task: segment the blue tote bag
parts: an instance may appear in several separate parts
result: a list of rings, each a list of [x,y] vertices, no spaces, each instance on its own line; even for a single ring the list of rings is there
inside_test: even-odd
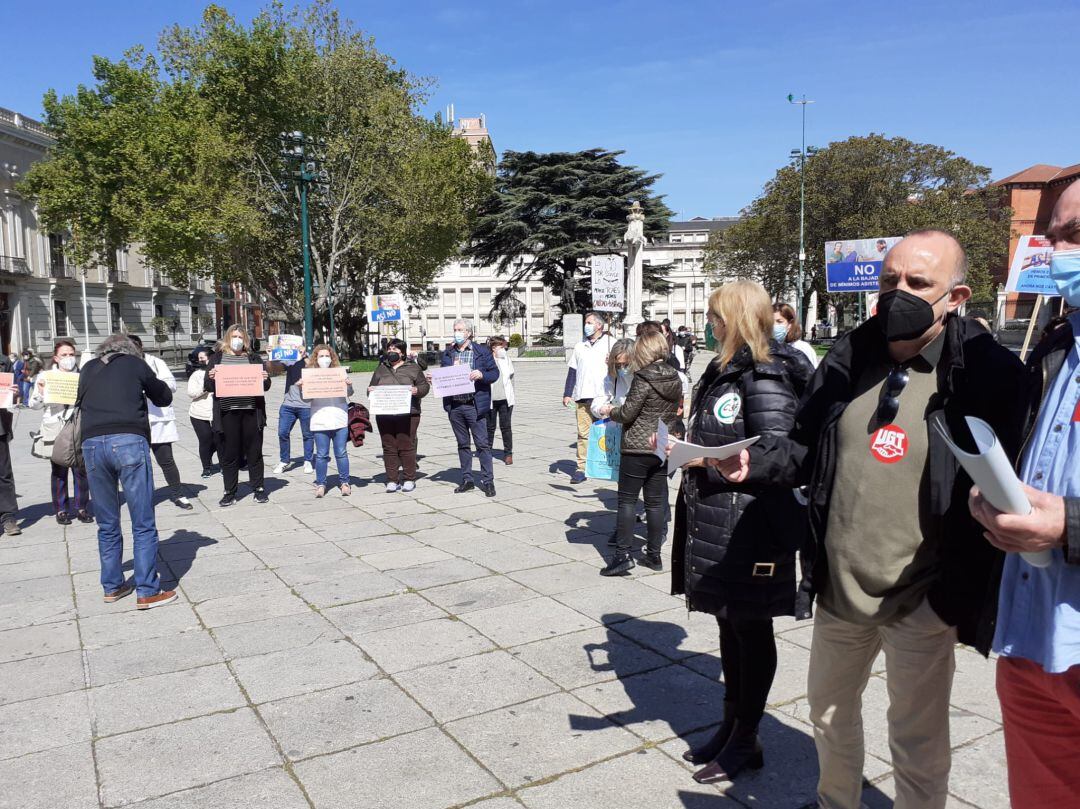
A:
[[[622,432],[622,425],[605,418],[594,422],[590,428],[586,464],[586,474],[589,478],[616,481],[618,477],[621,455],[620,449]]]

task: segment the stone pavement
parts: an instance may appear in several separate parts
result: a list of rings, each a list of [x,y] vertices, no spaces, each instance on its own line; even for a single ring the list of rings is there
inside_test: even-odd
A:
[[[722,700],[715,623],[669,595],[669,575],[638,569],[628,581],[597,576],[613,524],[614,485],[569,485],[575,417],[559,406],[563,365],[521,362],[517,367],[514,466],[496,460],[497,499],[451,493],[457,480],[455,447],[438,400],[426,400],[420,435],[423,477],[413,495],[384,494],[377,435],[350,451],[355,493],[313,500],[309,479],[297,469],[269,481],[271,503],[256,505],[242,482],[239,504],[219,510],[220,477],[201,481],[183,392],[176,396],[183,440],[175,452],[184,477],[199,494],[195,512],[181,512],[165,499],[157,507],[163,577],[179,582],[180,603],[140,614],[132,597],[110,606],[101,602],[94,526],[57,527],[48,500],[48,464],[30,457],[27,435],[39,416],[20,411],[13,451],[24,520],[24,535],[0,542],[0,807],[65,809],[134,806],[144,809],[351,808],[441,809],[469,805],[490,809],[641,808],[802,807],[813,799],[816,762],[804,695],[811,626],[788,619],[777,621],[779,668],[763,730],[767,768],[722,789],[696,785],[681,757],[685,737],[716,723]],[[954,752],[951,806],[1007,807],[1001,727],[991,665],[970,650],[958,649],[952,728]],[[892,788],[885,724],[886,683],[875,675],[865,694],[867,805],[889,807]],[[269,468],[276,460],[276,412],[282,389],[277,378],[269,398],[271,420],[264,446]],[[368,375],[353,376],[362,391]]]

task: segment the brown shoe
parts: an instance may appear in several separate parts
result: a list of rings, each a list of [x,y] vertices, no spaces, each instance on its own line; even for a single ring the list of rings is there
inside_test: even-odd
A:
[[[124,584],[117,590],[104,594],[103,599],[105,603],[113,603],[125,597],[133,592],[133,586]]]
[[[506,465],[512,465],[513,463],[513,455],[508,453],[504,456],[504,461]]]
[[[176,601],[178,597],[175,590],[162,591],[155,595],[146,597],[139,597],[137,600],[137,609],[142,610],[146,610],[157,607]]]

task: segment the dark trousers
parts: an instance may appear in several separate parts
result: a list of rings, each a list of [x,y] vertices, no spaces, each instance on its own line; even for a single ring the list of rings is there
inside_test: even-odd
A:
[[[771,618],[759,619],[727,619],[718,617],[721,659],[725,686],[725,701],[735,702],[736,719],[747,726],[756,728],[764,713],[777,665],[777,652]]]
[[[75,509],[79,511],[86,511],[89,503],[89,485],[85,469],[75,467],[70,469],[51,463],[51,493],[55,514],[70,513],[72,504],[69,497],[68,474],[71,473],[74,492]]]
[[[18,509],[10,453],[10,435],[0,435],[0,520],[4,520],[14,516]]]
[[[258,413],[253,409],[225,411],[221,413],[222,432],[219,436],[219,443],[225,494],[235,495],[237,491],[240,459],[246,459],[249,481],[254,490],[262,489],[264,484],[264,465],[262,455],[263,431],[258,424]]]
[[[448,415],[457,442],[460,467],[463,481],[473,480],[472,464],[473,456],[470,440],[475,443],[480,463],[480,484],[485,485],[493,480],[493,471],[490,444],[488,440],[486,419],[479,416],[474,403],[453,404]]]
[[[213,463],[213,457],[217,449],[216,440],[211,422],[199,419],[191,418],[190,422],[198,440],[198,451],[203,470],[210,469]]]
[[[636,518],[636,504],[639,496],[643,491],[647,526],[647,552],[659,554],[666,532],[666,506],[668,490],[666,472],[666,462],[662,462],[657,456],[650,453],[646,455],[622,454],[619,471],[617,524],[619,552],[626,553],[630,551]]]
[[[179,471],[174,460],[171,443],[150,444],[153,455],[165,478],[170,490],[170,496],[174,499],[184,496],[184,492]]]
[[[501,433],[504,452],[511,455],[513,451],[513,442],[511,421],[513,406],[508,405],[506,400],[493,401],[487,415],[487,431],[489,447],[493,447],[496,425],[498,419]]]
[[[393,415],[377,416],[376,420],[382,445],[384,466],[388,481],[397,483],[402,480],[414,482],[416,474],[416,435],[421,415]]]

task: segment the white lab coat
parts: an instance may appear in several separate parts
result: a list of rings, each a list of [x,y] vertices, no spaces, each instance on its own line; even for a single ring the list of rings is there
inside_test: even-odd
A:
[[[151,433],[151,444],[173,443],[179,441],[174,409],[171,405],[163,408],[157,406],[147,400],[148,415]],[[174,375],[163,360],[156,356],[146,353],[145,360],[158,379],[163,382],[175,393],[177,385]]]
[[[505,392],[505,397],[508,407],[513,407],[515,403],[515,396],[513,384],[514,368],[512,361],[508,355],[501,359],[496,356],[495,361],[498,368],[500,376],[499,380],[502,384]],[[494,392],[492,398],[494,402]]]

